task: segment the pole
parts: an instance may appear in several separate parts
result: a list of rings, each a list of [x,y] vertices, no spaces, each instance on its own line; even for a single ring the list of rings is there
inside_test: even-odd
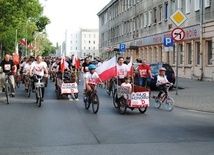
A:
[[[201,75],[200,79],[202,82],[204,73],[203,58],[203,0],[201,0],[200,3],[200,59],[201,69],[200,67],[201,71]]]
[[[178,56],[178,52],[179,54],[178,49],[178,43],[175,43],[176,59],[176,95],[178,95],[178,59],[179,61]]]

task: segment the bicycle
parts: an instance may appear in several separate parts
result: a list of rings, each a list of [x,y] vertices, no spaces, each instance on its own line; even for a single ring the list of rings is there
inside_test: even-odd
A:
[[[43,89],[45,85],[43,81],[42,83],[41,80],[44,78],[41,76],[34,75],[35,77],[38,81],[39,82],[34,82],[35,87],[36,101],[37,105],[38,103],[38,107],[41,107],[42,97],[42,87]]]
[[[5,93],[7,104],[9,104],[9,96],[12,94],[11,89],[11,83],[9,83],[10,80],[9,75],[11,72],[7,73],[5,73],[5,84],[4,82],[5,89]]]
[[[113,97],[116,89],[116,84],[115,79],[111,78],[113,79],[110,79],[110,83],[107,93],[110,97],[111,93]]]
[[[30,98],[32,89],[32,85],[33,83],[31,78],[29,76],[28,81],[28,98]]]
[[[154,106],[159,109],[162,103],[163,104],[164,104],[165,109],[168,111],[172,111],[174,107],[174,102],[173,98],[169,96],[169,88],[173,85],[169,84],[165,84],[166,89],[166,93],[164,94],[163,92],[162,95],[160,97],[154,96],[153,95],[154,101]]]
[[[98,111],[99,109],[99,99],[97,93],[96,89],[95,91],[95,86],[97,85],[93,84],[90,84],[90,85],[92,89],[92,91],[84,97],[85,108],[88,109],[90,108],[90,104],[92,104],[92,110],[95,115]]]

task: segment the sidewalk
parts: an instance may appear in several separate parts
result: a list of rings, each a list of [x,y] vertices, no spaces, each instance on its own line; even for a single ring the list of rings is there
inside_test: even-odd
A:
[[[177,107],[188,108],[188,109],[204,111],[209,112],[214,112],[214,83],[212,82],[208,82],[195,80],[179,78],[178,81],[178,95],[176,95],[176,88],[175,88],[171,91],[170,92],[170,96],[175,100],[175,104]]]

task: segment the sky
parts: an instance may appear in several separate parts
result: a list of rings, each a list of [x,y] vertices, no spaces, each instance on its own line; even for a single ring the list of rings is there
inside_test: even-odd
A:
[[[46,28],[48,35],[48,39],[54,44],[52,45],[56,45],[57,41],[58,42],[60,46],[64,40],[65,36],[65,32],[67,28],[68,29],[72,31],[77,30],[80,28],[99,28],[99,20],[97,14],[100,10],[104,8],[111,0],[40,0],[40,1],[44,7],[44,12],[43,14],[48,17],[51,21],[51,25],[50,23]]]

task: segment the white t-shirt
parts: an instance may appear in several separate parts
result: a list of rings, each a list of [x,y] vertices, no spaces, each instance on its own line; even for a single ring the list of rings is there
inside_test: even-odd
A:
[[[39,65],[37,61],[34,61],[32,64],[33,70],[33,74],[39,75],[40,76],[44,76],[44,73],[46,67],[47,69],[47,65],[46,62],[40,62]]]
[[[157,77],[157,83],[156,84],[157,86],[161,84],[169,82],[166,76],[166,75],[163,77],[159,75]]]
[[[31,64],[30,66],[27,62],[24,66],[24,69],[25,73],[23,74],[28,75],[30,70]]]
[[[124,87],[129,89],[131,93],[132,91],[132,85],[130,83],[126,83],[124,81],[121,85],[121,87]]]
[[[20,67],[24,67],[27,63],[25,60],[20,66]]]
[[[119,79],[123,79],[127,74],[128,70],[129,70],[127,65],[125,64],[124,64],[120,66],[117,64],[117,74],[119,78]]]
[[[86,82],[92,84],[97,84],[99,76],[97,73],[98,72],[94,72],[92,75],[90,72],[86,72],[85,74]]]

